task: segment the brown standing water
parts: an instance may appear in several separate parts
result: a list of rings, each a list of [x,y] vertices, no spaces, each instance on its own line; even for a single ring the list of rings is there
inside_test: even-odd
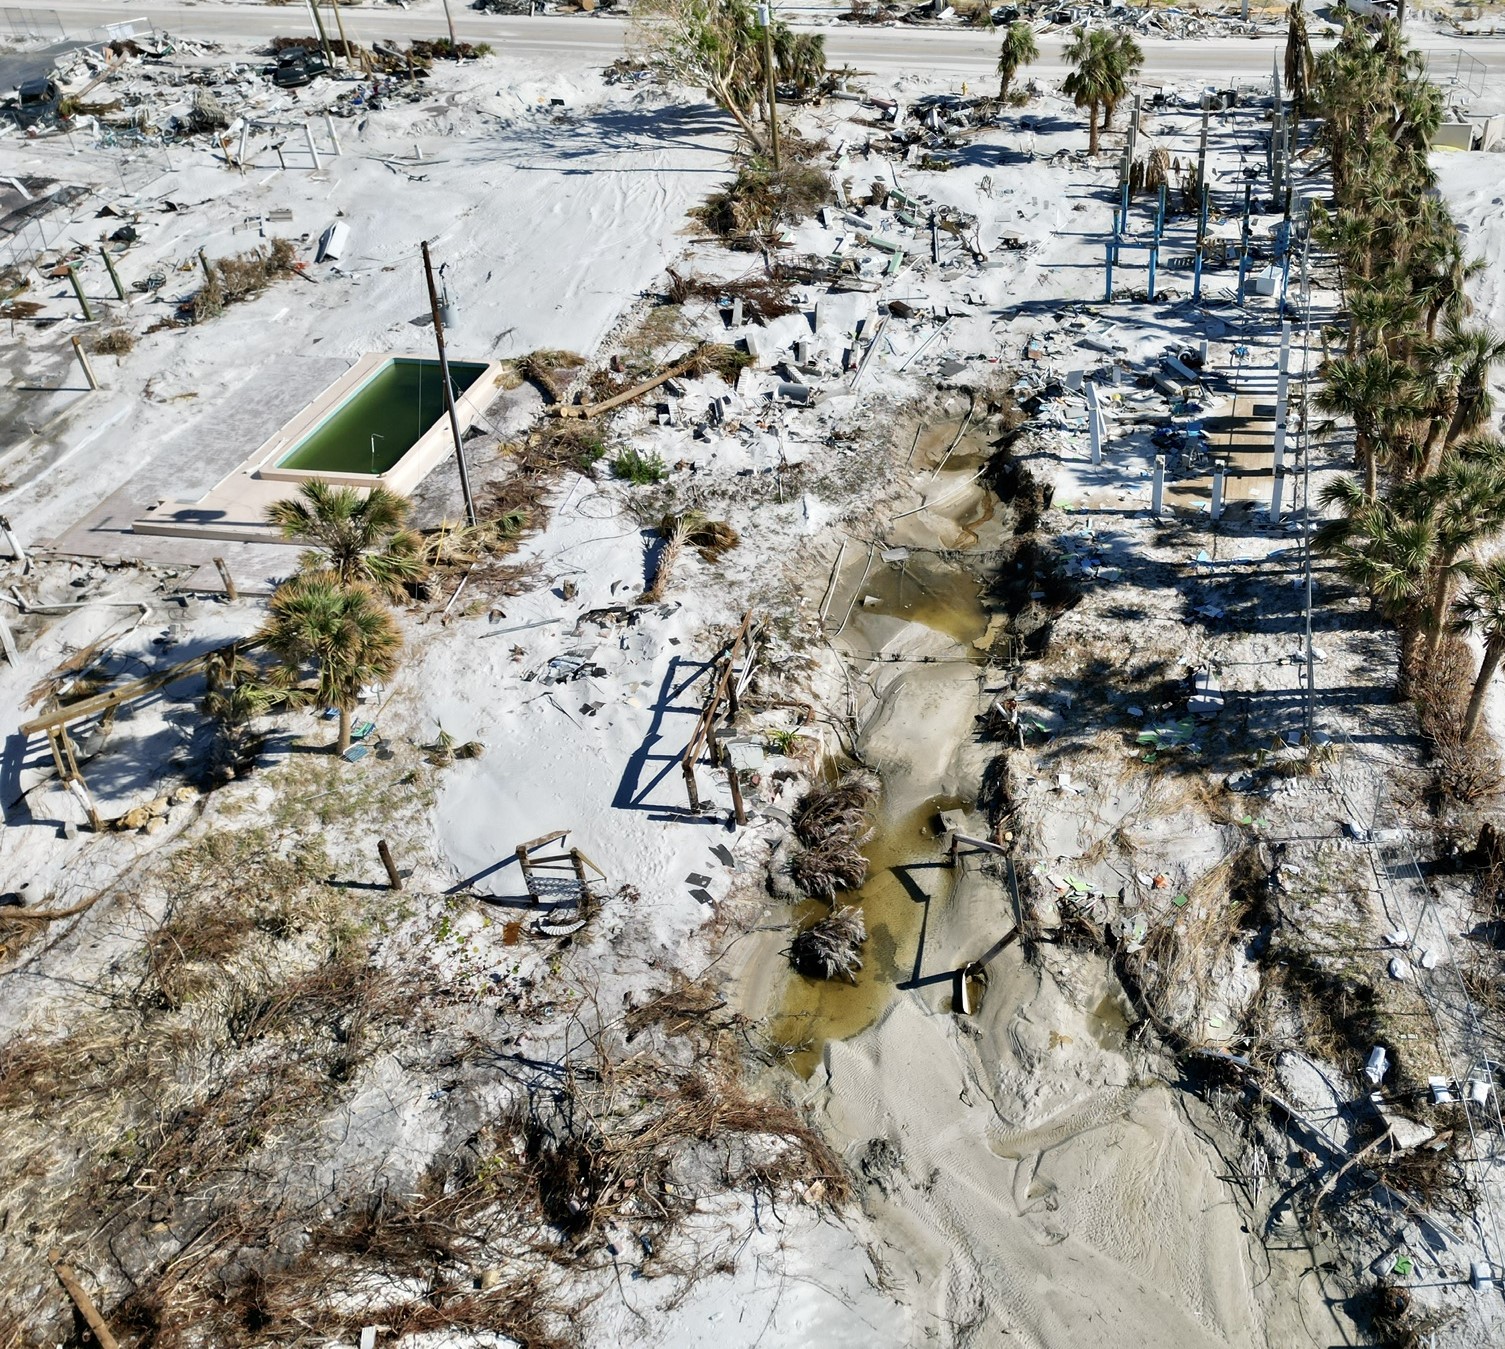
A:
[[[839,644],[858,660],[904,641],[910,625],[920,625],[956,644],[935,656],[969,692],[975,691],[994,617],[983,604],[984,582],[965,565],[965,549],[980,547],[979,535],[994,519],[998,499],[976,477],[989,452],[985,428],[973,424],[959,440],[961,418],[927,427],[919,438],[909,471],[931,507],[897,522],[884,543],[911,550],[906,558],[886,562],[878,555],[852,554],[836,584],[831,629],[842,626]],[[941,794],[942,784],[881,760],[873,764],[883,779],[886,808],[865,851],[870,863],[866,883],[837,901],[861,906],[869,933],[857,982],[811,979],[789,971],[768,1022],[771,1040],[789,1050],[789,1066],[806,1078],[819,1065],[825,1043],[858,1034],[878,1019],[896,990],[914,977],[930,901],[948,902],[953,884],[939,812],[973,805]],[[933,695],[908,671],[884,684],[890,719],[926,728]],[[830,911],[825,903],[812,900],[794,907],[790,928],[801,928]],[[915,665],[929,681],[937,677],[935,665]],[[956,726],[935,732],[956,739]]]

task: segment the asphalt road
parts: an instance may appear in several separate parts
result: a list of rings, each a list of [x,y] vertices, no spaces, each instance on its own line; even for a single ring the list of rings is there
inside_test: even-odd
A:
[[[993,80],[998,40],[994,35],[959,30],[929,30],[908,26],[858,28],[840,24],[817,29],[826,35],[828,64],[888,75],[908,73],[939,75],[983,89]],[[170,33],[216,39],[251,39],[312,31],[307,7],[296,3],[279,6],[224,0],[202,0],[198,3],[162,3],[158,0],[52,0],[50,4],[72,31],[143,16]],[[490,42],[502,56],[509,51],[534,55],[570,53],[584,65],[604,65],[623,53],[631,25],[606,15],[522,18],[491,15],[468,8],[463,0],[450,0],[460,40]],[[1275,55],[1283,50],[1283,39],[1215,38],[1183,41],[1143,38],[1145,80],[1201,84],[1232,75],[1258,78],[1269,74]],[[443,8],[434,0],[405,9],[389,4],[341,8],[351,40],[436,38],[446,33]],[[1450,60],[1460,49],[1484,63],[1492,75],[1505,75],[1505,39],[1472,39],[1461,45],[1430,34],[1417,36],[1416,46]],[[1029,73],[1051,80],[1064,74],[1061,37],[1042,38],[1040,59]]]

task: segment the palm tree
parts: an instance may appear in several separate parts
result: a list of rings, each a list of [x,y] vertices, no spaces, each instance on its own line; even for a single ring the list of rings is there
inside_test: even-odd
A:
[[[1006,28],[996,68],[1000,78],[998,101],[1006,101],[1010,83],[1019,69],[1033,62],[1038,56],[1038,49],[1033,28],[1024,20],[1016,20]]]
[[[273,503],[267,509],[267,519],[288,539],[312,543],[314,547],[299,558],[304,571],[329,571],[340,583],[365,583],[393,601],[405,598],[408,587],[422,582],[428,572],[419,535],[407,527],[409,500],[379,485],[364,493],[354,488],[334,486],[319,478],[303,483],[298,496]]]
[[[1442,337],[1422,346],[1423,377],[1434,393],[1430,411],[1431,424],[1425,447],[1424,462],[1429,465],[1462,438],[1482,428],[1493,414],[1494,402],[1490,387],[1490,375],[1494,367],[1505,359],[1505,340],[1488,327],[1466,329],[1449,319]]]
[[[328,572],[301,575],[281,585],[272,596],[269,615],[258,635],[269,651],[281,660],[289,677],[298,678],[310,664],[317,677],[316,698],[322,706],[334,706],[340,714],[336,753],[343,753],[351,743],[351,715],[363,686],[388,680],[397,670],[402,637],[391,614],[374,591],[363,583],[342,583]]]
[[[1417,497],[1424,503],[1421,508],[1432,512],[1436,534],[1436,549],[1431,564],[1429,607],[1426,623],[1428,656],[1434,659],[1439,649],[1456,580],[1470,572],[1473,552],[1497,534],[1505,523],[1505,477],[1496,466],[1461,460],[1447,465],[1443,470],[1415,484]]]
[[[1088,110],[1089,116],[1089,154],[1096,155],[1099,147],[1098,109],[1106,105],[1110,98],[1121,96],[1121,86],[1112,69],[1111,47],[1114,37],[1107,29],[1089,30],[1078,24],[1073,30],[1073,39],[1064,50],[1064,59],[1074,67],[1063,81],[1062,90],[1073,99],[1074,106]]]
[[[1316,79],[1316,67],[1308,36],[1302,0],[1293,0],[1288,9],[1288,29],[1285,57],[1284,80],[1291,91],[1294,115],[1298,122],[1304,118],[1310,93]]]
[[[1324,384],[1313,401],[1318,410],[1349,418],[1355,429],[1355,458],[1365,475],[1365,495],[1372,499],[1377,493],[1378,463],[1382,448],[1390,444],[1397,423],[1415,416],[1418,410],[1414,377],[1410,368],[1380,348],[1351,359],[1344,357],[1334,359],[1328,367]]]
[[[1505,655],[1505,558],[1496,558],[1483,565],[1469,568],[1470,588],[1455,607],[1458,630],[1478,634],[1484,640],[1484,650],[1465,714],[1461,735],[1466,743],[1473,738],[1478,729],[1488,688]]]
[[[1142,49],[1128,32],[1120,31],[1114,35],[1107,47],[1108,64],[1113,77],[1110,83],[1110,92],[1104,103],[1103,129],[1109,129],[1117,104],[1127,94],[1129,82],[1138,75],[1144,60]]]
[[[1419,620],[1430,592],[1429,583],[1438,551],[1438,531],[1431,510],[1404,511],[1381,499],[1375,499],[1353,478],[1331,481],[1320,495],[1324,506],[1339,506],[1341,517],[1325,521],[1314,538],[1316,548],[1334,557],[1344,577],[1366,589],[1376,610],[1399,629],[1401,645],[1400,677],[1403,689],[1412,668],[1423,626]]]

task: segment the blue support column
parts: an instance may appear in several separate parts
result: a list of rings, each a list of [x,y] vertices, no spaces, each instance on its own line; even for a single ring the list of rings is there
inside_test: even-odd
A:
[[[1121,186],[1121,194],[1120,209],[1126,226],[1130,200],[1130,185],[1127,173]]]
[[[1151,244],[1149,251],[1147,297],[1149,302],[1153,302],[1156,291],[1156,278],[1158,262],[1158,244]]]
[[[1287,296],[1291,265],[1291,256],[1288,250],[1283,261],[1282,270],[1281,293],[1281,311],[1283,315]]]
[[[1240,305],[1244,304],[1245,285],[1248,263],[1248,254],[1246,248],[1241,250],[1237,288],[1236,302]]]
[[[1210,203],[1210,193],[1208,183],[1202,182],[1200,189],[1200,200],[1197,236],[1199,240],[1205,236],[1208,222]]]
[[[1201,296],[1203,265],[1203,249],[1200,240],[1196,247],[1194,258],[1194,273],[1193,302],[1200,302]]]
[[[1162,182],[1159,187],[1158,191],[1154,235],[1155,240],[1158,241],[1162,237],[1165,216],[1167,199],[1166,184]]]
[[[1113,273],[1116,250],[1116,244],[1112,241],[1105,243],[1105,302],[1111,302],[1113,297]]]

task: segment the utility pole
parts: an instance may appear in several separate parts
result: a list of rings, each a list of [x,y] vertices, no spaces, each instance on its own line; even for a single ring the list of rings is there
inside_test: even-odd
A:
[[[1309,272],[1310,221],[1303,242],[1301,261],[1301,283],[1303,303],[1302,376],[1301,406],[1298,417],[1299,441],[1302,455],[1304,512],[1305,602],[1306,737],[1309,748],[1313,743],[1315,732],[1314,646],[1312,629],[1313,595],[1312,547],[1314,527],[1311,509],[1311,454],[1307,431],[1307,419],[1311,304]]]
[[[767,114],[770,130],[770,145],[773,167],[778,172],[781,168],[781,158],[777,112],[776,85],[777,80],[773,41],[771,5],[758,5],[757,15],[763,30],[766,83]]]
[[[354,64],[351,47],[346,35],[339,7],[339,0],[330,0],[331,6],[333,10],[347,68],[353,68]]]
[[[332,70],[334,66],[334,59],[332,50],[317,6],[313,0],[305,0],[319,38],[325,58]]]
[[[440,308],[427,241],[422,243],[422,254],[437,346],[445,401],[455,447],[460,482],[468,526],[475,527],[477,520],[450,379]]]
[[[443,0],[443,4],[448,30],[452,59],[458,59],[457,42],[454,25],[450,9],[449,0]]]

